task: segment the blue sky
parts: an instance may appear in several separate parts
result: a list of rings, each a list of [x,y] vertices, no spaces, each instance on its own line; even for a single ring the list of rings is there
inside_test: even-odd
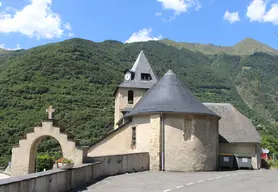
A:
[[[278,0],[163,0],[50,0],[0,0],[0,47],[8,49],[22,48],[26,49],[40,45],[60,41],[71,38],[76,37],[87,39],[98,42],[110,39],[117,40],[123,42],[145,41],[154,39],[168,38],[172,40],[185,42],[210,43],[217,45],[233,45],[247,37],[251,37],[271,46],[278,49],[278,35],[276,35],[278,23]]]

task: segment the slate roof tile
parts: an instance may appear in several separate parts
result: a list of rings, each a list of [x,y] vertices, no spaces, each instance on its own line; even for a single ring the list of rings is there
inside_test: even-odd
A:
[[[219,122],[219,135],[220,133],[222,139],[222,142],[220,138],[220,143],[260,143],[261,141],[261,137],[252,123],[247,117],[242,114],[232,105],[228,103],[204,103],[205,107],[206,106],[220,116],[221,116],[221,118]]]
[[[146,57],[143,51],[141,51],[136,60],[131,70],[130,71],[134,73],[134,79],[130,81],[125,81],[119,85],[118,86],[118,87],[129,88],[139,88],[148,89],[152,87],[153,85],[157,83],[157,79]],[[141,73],[147,73],[151,75],[152,80],[148,81],[142,81],[141,78]]]

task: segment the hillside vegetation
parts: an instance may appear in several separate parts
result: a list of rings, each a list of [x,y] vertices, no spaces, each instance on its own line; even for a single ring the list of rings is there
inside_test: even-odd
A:
[[[176,42],[168,39],[164,39],[159,41],[168,45],[174,46],[178,48],[183,48],[188,49],[193,51],[197,51],[208,55],[219,54],[240,55],[249,55],[257,52],[261,52],[266,53],[272,55],[277,55],[278,51],[270,47],[269,46],[251,38],[246,38],[233,46],[219,46],[211,44],[190,43],[184,42]]]
[[[1,49],[0,47],[0,55],[2,55],[7,53],[10,52],[4,49]]]
[[[204,102],[227,102],[231,103],[252,120],[262,134],[274,136],[268,142],[278,136],[277,128],[275,123],[270,123],[278,120],[277,94],[278,78],[278,56],[261,53],[256,53],[246,56],[232,56],[223,54],[207,56],[199,52],[194,52],[187,49],[181,49],[158,42],[152,42],[125,44],[115,41],[108,41],[97,43],[81,39],[72,39],[66,41],[42,46],[12,54],[7,54],[0,56],[0,155],[7,160],[11,153],[12,145],[17,143],[22,136],[47,117],[45,110],[50,104],[55,108],[55,118],[74,135],[75,139],[80,139],[82,144],[87,145],[95,141],[112,130],[113,123],[114,103],[113,93],[117,85],[123,81],[123,70],[131,68],[140,50],[144,51],[157,76],[160,77],[171,67],[175,73],[179,76],[199,99]],[[42,147],[50,150],[55,147],[51,143]]]

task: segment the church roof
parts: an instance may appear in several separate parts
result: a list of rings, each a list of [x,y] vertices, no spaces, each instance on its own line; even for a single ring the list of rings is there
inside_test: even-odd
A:
[[[146,57],[143,51],[141,51],[136,60],[133,66],[130,70],[130,71],[134,73],[134,79],[133,79],[130,81],[126,81],[117,86],[119,87],[132,88],[141,88],[148,89],[152,87],[153,85],[157,83],[157,79]],[[152,79],[149,81],[142,81],[141,78],[141,74],[143,73],[150,74],[150,75]]]
[[[242,114],[232,105],[228,103],[204,103],[207,107],[213,111],[222,118],[219,121],[219,127],[220,143],[260,143],[261,141],[261,137],[252,123],[247,117]]]
[[[185,85],[176,75],[172,70],[169,70],[161,79],[157,84],[150,89],[148,91],[136,104],[133,108],[130,113],[126,114],[126,116],[131,116],[140,114],[155,113],[166,113],[170,112],[192,114],[199,114],[217,116],[214,112],[210,110],[199,101]]]

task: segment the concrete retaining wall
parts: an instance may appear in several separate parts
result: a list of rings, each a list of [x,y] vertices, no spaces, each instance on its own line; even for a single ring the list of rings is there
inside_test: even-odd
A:
[[[134,154],[130,154],[110,156],[94,157],[86,160],[93,163],[90,163],[79,165],[70,170],[60,170],[60,169],[30,174],[22,176],[12,177],[8,179],[0,179],[0,191],[4,192],[63,192],[78,189],[84,189],[91,184],[104,177],[119,174],[141,171],[149,170],[149,153],[136,153]]]
[[[131,153],[133,154],[119,155],[109,156],[105,156],[93,157],[87,160],[88,164],[91,160],[91,162],[102,162],[102,164],[95,166],[100,166],[101,171],[99,176],[103,177],[120,174],[127,173],[149,170],[149,154],[147,153]]]

